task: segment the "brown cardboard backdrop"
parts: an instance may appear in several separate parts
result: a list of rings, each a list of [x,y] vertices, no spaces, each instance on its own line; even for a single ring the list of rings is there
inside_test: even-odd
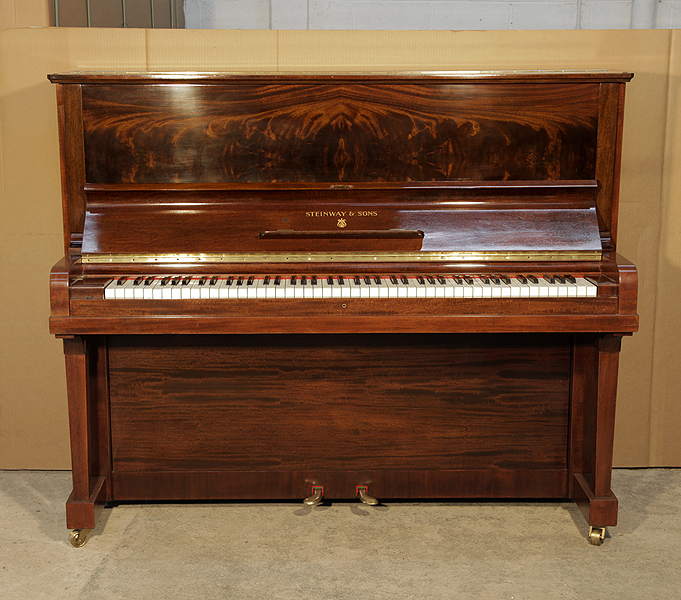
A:
[[[681,293],[681,64],[679,32],[666,30],[584,31],[404,32],[264,31],[61,29],[11,29],[0,32],[0,243],[3,284],[0,293],[0,468],[57,469],[70,468],[63,360],[60,343],[48,334],[49,299],[48,272],[62,254],[60,179],[55,94],[46,74],[73,70],[160,71],[194,70],[253,71],[282,70],[322,71],[327,70],[356,71],[604,68],[633,71],[636,77],[627,87],[618,251],[639,266],[641,331],[623,343],[614,458],[618,466],[681,466],[681,391],[681,369],[676,358],[681,345],[681,321],[677,298]]]

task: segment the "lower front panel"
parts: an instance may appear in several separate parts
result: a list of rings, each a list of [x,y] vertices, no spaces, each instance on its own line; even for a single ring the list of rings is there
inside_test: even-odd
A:
[[[356,485],[370,485],[372,495],[383,498],[474,497],[566,497],[572,336],[563,334],[501,335],[417,335],[383,334],[379,335],[113,336],[109,338],[109,386],[114,500],[248,499],[297,498],[308,496],[312,485],[324,485],[326,498],[353,498]]]

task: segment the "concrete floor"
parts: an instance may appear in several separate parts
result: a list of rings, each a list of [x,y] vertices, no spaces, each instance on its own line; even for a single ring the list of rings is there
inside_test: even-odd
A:
[[[0,596],[3,600],[64,599],[258,599],[279,600],[305,598],[362,600],[437,599],[519,599],[674,600],[681,598],[681,470],[615,470],[612,487],[620,500],[620,522],[600,548],[586,542],[587,527],[578,509],[572,503],[393,503],[373,508],[356,503],[336,503],[311,509],[299,504],[280,503],[165,505],[122,505],[106,511],[85,547],[75,549],[68,543],[63,504],[71,489],[69,472],[0,472]]]

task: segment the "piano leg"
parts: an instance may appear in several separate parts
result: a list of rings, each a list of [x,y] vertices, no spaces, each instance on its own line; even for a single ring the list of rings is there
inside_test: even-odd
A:
[[[63,339],[66,368],[72,467],[73,490],[66,504],[67,527],[72,530],[70,541],[76,547],[82,546],[86,541],[90,530],[94,528],[109,494],[107,482],[108,444],[108,419],[105,405],[106,393],[106,378],[100,375],[106,368],[106,346],[102,339],[75,336]]]
[[[610,489],[612,469],[616,392],[619,356],[622,335],[602,334],[586,345],[576,344],[576,357],[580,358],[590,354],[592,359],[587,363],[592,365],[590,372],[581,377],[577,374],[574,380],[578,395],[581,391],[583,402],[573,422],[581,431],[582,448],[577,451],[573,462],[574,484],[573,496],[590,526],[589,541],[599,546],[605,538],[607,526],[617,525],[618,500]],[[581,361],[577,360],[574,367],[578,370]]]

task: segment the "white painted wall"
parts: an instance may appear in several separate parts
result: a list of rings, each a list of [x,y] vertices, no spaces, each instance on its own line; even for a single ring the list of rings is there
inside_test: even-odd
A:
[[[186,28],[229,29],[407,30],[567,29],[681,28],[681,0],[512,0],[508,1],[486,0],[184,0]]]

